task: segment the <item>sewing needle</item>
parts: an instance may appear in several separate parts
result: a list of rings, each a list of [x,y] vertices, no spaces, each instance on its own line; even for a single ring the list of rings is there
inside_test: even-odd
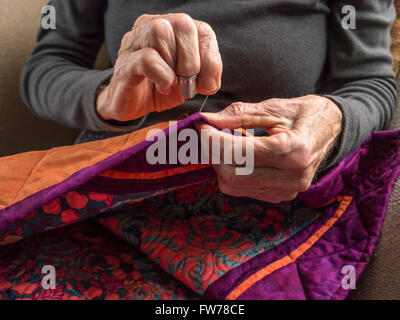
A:
[[[210,95],[207,95],[204,100],[198,112],[201,113],[204,108],[206,103],[209,96]]]

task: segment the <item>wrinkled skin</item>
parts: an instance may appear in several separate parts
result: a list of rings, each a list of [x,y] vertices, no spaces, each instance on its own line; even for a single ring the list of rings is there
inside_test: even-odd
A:
[[[248,128],[263,127],[271,135],[267,137],[235,137],[219,131],[203,123],[197,124],[199,130],[206,130],[210,139],[214,137],[234,140],[239,139],[254,139],[255,167],[252,174],[245,176],[237,175],[235,169],[238,166],[225,164],[213,165],[218,174],[219,187],[222,192],[233,196],[253,198],[274,203],[292,200],[301,192],[307,190],[318,168],[333,146],[341,131],[342,115],[337,105],[329,99],[313,95],[292,99],[272,99],[253,104],[237,102],[216,114],[205,114],[209,119],[222,129]],[[150,112],[167,110],[183,103],[177,83],[177,76],[187,76],[198,75],[196,93],[207,95],[215,94],[220,88],[223,67],[215,33],[208,24],[193,19],[184,13],[161,15],[142,15],[136,21],[131,31],[123,37],[117,60],[114,69],[114,74],[109,84],[100,89],[97,99],[96,109],[99,116],[105,120],[129,121],[139,118]],[[219,155],[225,154],[221,149]]]
[[[97,99],[96,109],[99,116],[105,120],[129,121],[139,118],[150,112],[167,110],[181,104],[185,101],[180,95],[177,83],[177,76],[187,76],[198,75],[197,88],[197,93],[210,95],[215,94],[219,89],[221,84],[222,62],[215,33],[207,23],[195,20],[183,13],[176,14],[156,15],[142,15],[136,21],[132,30],[123,37],[120,50],[114,68],[114,74],[109,84],[100,90]]]
[[[299,193],[308,189],[319,166],[329,153],[341,131],[342,123],[342,114],[338,106],[332,101],[323,97],[310,95],[293,99],[272,99],[253,104],[245,103],[235,103],[218,113],[203,113],[206,117],[221,129],[252,128],[258,127],[265,128],[270,136],[256,137],[243,137],[230,135],[222,132],[204,123],[196,123],[197,130],[204,130],[211,143],[212,139],[230,139],[233,146],[245,146],[245,142],[237,140],[244,139],[253,139],[254,143],[254,172],[249,175],[235,175],[235,165],[223,164],[223,143],[220,144],[221,165],[213,165],[218,175],[219,187],[222,192],[231,196],[252,198],[273,203],[293,200]]]

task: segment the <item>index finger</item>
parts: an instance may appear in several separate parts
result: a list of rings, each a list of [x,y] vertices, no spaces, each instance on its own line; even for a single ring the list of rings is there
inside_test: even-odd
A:
[[[291,123],[285,119],[281,117],[277,117],[272,115],[266,115],[265,110],[257,110],[258,104],[241,104],[241,106],[251,108],[251,112],[243,112],[240,114],[231,113],[226,109],[220,112],[216,113],[202,113],[202,115],[215,125],[220,128],[236,129],[237,128],[254,128],[258,127],[267,129],[273,127],[290,127]]]

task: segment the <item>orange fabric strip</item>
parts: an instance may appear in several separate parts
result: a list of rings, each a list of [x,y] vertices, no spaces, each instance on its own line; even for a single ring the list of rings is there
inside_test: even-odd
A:
[[[77,145],[54,148],[46,151],[31,152],[0,158],[0,209],[5,208],[41,190],[61,182],[80,170],[93,165],[103,160],[120,151],[135,145],[146,139],[149,130],[154,129],[165,130],[168,126],[169,122],[163,122],[125,135],[111,138]]]
[[[293,251],[288,255],[270,264],[264,268],[260,270],[248,278],[244,281],[226,296],[225,300],[235,300],[248,289],[252,286],[257,282],[273,272],[294,262],[303,254],[309,249],[332,227],[340,218],[347,209],[350,204],[353,198],[349,196],[343,196],[336,199],[341,202],[339,206],[332,217],[318,230],[311,236],[301,245]]]
[[[182,167],[172,169],[168,169],[154,172],[125,172],[113,170],[107,170],[99,176],[103,177],[115,179],[122,179],[120,180],[126,179],[147,180],[158,179],[172,176],[185,173],[196,170],[198,170],[212,166],[208,164],[193,164]]]

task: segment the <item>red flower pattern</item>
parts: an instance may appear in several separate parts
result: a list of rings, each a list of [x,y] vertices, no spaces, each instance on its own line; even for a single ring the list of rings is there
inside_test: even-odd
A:
[[[62,207],[61,206],[60,199],[58,198],[43,206],[43,211],[48,214],[58,215],[61,211]]]
[[[71,191],[66,194],[66,199],[69,205],[72,209],[80,210],[86,207],[88,203],[88,197],[79,193],[75,191]]]
[[[127,213],[100,218],[101,224],[117,235],[128,240],[138,237],[134,242],[140,243],[140,250],[147,255],[182,283],[199,293],[205,292],[209,284],[220,278],[223,274],[257,254],[263,252],[263,247],[256,247],[248,227],[252,226],[265,241],[272,244],[276,239],[282,241],[289,236],[291,231],[287,229],[285,210],[278,206],[247,205],[241,202],[232,202],[230,197],[220,194],[215,179],[208,182],[176,190],[141,202],[136,202],[126,207]],[[91,254],[88,246],[99,249],[103,265],[91,265],[84,262],[67,267],[63,264],[75,261],[74,257],[65,250],[59,250],[64,263],[58,266],[57,273],[58,287],[53,290],[38,289],[38,283],[30,282],[40,270],[35,257],[22,260],[25,266],[16,273],[11,272],[0,278],[0,288],[19,296],[24,299],[28,296],[32,299],[112,299],[141,297],[141,299],[172,298],[184,291],[181,287],[177,286],[170,290],[161,290],[157,284],[147,280],[137,269],[137,263],[132,257],[132,251],[122,252],[117,249],[107,251],[109,243],[103,233],[93,237],[85,232],[76,232],[71,235],[57,238],[56,242],[62,239],[70,239],[85,245],[74,249],[74,256],[84,260]],[[120,201],[114,195],[70,191],[63,196],[50,202],[37,211],[31,213],[25,217],[26,221],[55,227],[74,223],[87,217],[90,212],[102,212]],[[25,229],[19,227],[1,232],[0,241],[8,237],[21,238],[26,236]],[[301,207],[298,222],[304,223],[315,217],[317,213]],[[23,243],[25,250],[29,247],[30,252],[35,250],[37,245],[32,241]],[[0,257],[0,274],[9,271],[9,267],[2,267],[2,261]],[[135,212],[140,212],[141,218],[135,223]],[[10,279],[18,279],[18,283],[13,285]]]
[[[63,211],[61,215],[61,221],[66,224],[74,223],[74,222],[78,221],[80,217],[74,210],[69,209],[64,211]]]

